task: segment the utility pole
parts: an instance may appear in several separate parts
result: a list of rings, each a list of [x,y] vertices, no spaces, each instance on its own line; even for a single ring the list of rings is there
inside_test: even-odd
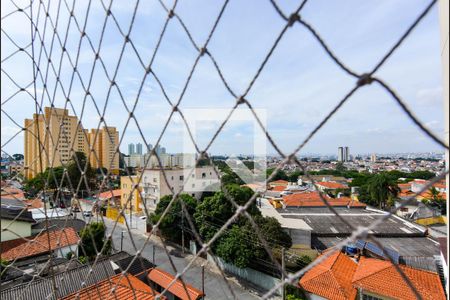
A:
[[[202,291],[203,295],[205,294],[205,288],[204,290],[205,280],[205,271],[204,273],[205,264],[202,264]],[[203,300],[204,298],[204,296],[202,298]]]
[[[124,231],[121,231],[121,238],[120,251],[124,250],[123,249],[123,243]]]
[[[282,299],[284,300],[286,299],[285,286],[285,282],[284,284],[285,278],[285,250],[283,246],[282,250],[281,255],[282,273],[281,278],[283,284],[282,287]]]
[[[185,252],[184,249],[184,245],[185,241],[184,240],[184,208],[182,204],[182,218],[181,222],[182,232],[182,254],[186,253]]]
[[[152,261],[155,266],[156,266],[155,259],[155,248],[156,248],[154,244],[153,243],[152,251],[153,249],[152,254]]]

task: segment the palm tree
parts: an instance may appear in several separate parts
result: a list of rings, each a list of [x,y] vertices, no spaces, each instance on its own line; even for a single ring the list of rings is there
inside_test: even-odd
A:
[[[445,215],[446,213],[446,201],[443,197],[441,193],[433,186],[429,189],[427,196],[423,201],[424,203],[437,208],[441,211],[441,214]]]
[[[397,197],[400,192],[400,189],[397,184],[396,180],[392,177],[385,173],[381,173],[372,177],[368,182],[367,186],[367,190],[371,197],[373,201],[377,204],[380,209],[384,209],[388,206],[391,206]]]

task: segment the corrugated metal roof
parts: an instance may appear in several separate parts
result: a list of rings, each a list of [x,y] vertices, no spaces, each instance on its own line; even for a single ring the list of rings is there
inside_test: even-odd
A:
[[[92,267],[92,273],[88,276],[92,265],[85,265],[54,276],[56,287],[56,299],[53,291],[51,278],[40,279],[36,279],[29,282],[18,285],[12,288],[1,291],[0,296],[1,300],[35,300],[50,299],[55,300],[88,286],[95,284],[100,281],[115,275],[115,274],[109,259],[105,259],[96,263],[96,265]],[[86,278],[86,281],[83,285],[83,283]]]

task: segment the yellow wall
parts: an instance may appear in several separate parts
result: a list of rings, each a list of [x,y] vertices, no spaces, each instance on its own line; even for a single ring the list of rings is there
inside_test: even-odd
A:
[[[435,224],[447,224],[447,217],[445,216],[440,216],[438,217],[434,217],[426,218],[415,220],[416,223],[425,226],[427,226]]]
[[[125,222],[125,220],[123,216],[117,217],[119,216],[120,212],[120,209],[116,207],[108,207],[106,211],[106,217],[112,220],[116,221],[117,219],[118,218],[118,222],[122,223],[123,225]]]
[[[120,180],[121,194],[121,207],[126,207],[128,211],[131,205],[128,201],[131,193],[131,199],[130,201],[132,205],[132,212],[141,212],[140,204],[142,201],[139,191],[140,191],[140,187],[133,189],[134,185],[138,183],[138,176],[121,176]]]

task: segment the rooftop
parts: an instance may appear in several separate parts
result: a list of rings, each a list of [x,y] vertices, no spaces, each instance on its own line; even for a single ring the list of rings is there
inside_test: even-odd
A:
[[[371,258],[361,257],[359,261],[354,260],[348,257],[340,251],[336,251],[307,272],[299,281],[299,285],[307,291],[316,295],[329,299],[355,299],[358,289],[363,292],[373,293],[380,296],[395,299],[414,299],[415,297],[411,289],[398,272],[392,263],[389,261]],[[398,265],[423,299],[446,299],[444,291],[438,274],[401,265]]]
[[[0,214],[0,218],[5,220],[9,220],[22,221],[27,222],[34,223],[35,221],[32,216],[31,212],[27,211],[25,208],[13,207],[7,207],[2,205],[1,207]]]
[[[203,292],[188,284],[183,282],[178,278],[169,288],[169,286],[176,277],[158,268],[155,268],[149,271],[148,277],[151,281],[157,284],[165,289],[168,288],[168,291],[179,298],[183,300],[194,300],[198,299],[203,296],[205,296]]]
[[[0,243],[1,258],[5,260],[10,261],[17,259],[21,259],[45,253],[64,247],[73,245],[75,248],[79,240],[79,237],[73,228],[67,228],[59,230],[43,232],[35,236],[33,236],[6,241]]]
[[[122,275],[121,273],[112,277],[82,289],[67,296],[60,299],[77,299],[81,300],[86,299],[132,299],[153,300],[158,293],[150,287],[134,276],[129,274]]]

